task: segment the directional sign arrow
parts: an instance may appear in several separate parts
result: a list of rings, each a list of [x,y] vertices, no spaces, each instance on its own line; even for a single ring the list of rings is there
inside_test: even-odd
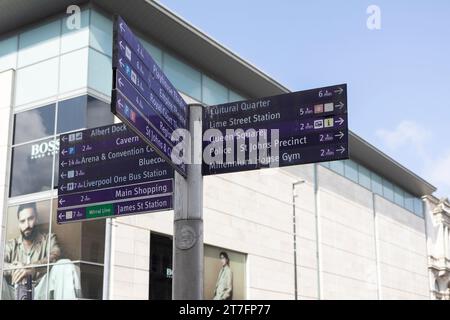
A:
[[[342,146],[338,149],[335,150],[339,152],[342,154],[344,153],[346,149]]]
[[[66,188],[63,184],[60,188],[63,192]]]
[[[123,46],[122,41],[119,41],[119,44],[122,50],[126,49],[125,48],[125,46]]]
[[[58,215],[58,216],[61,221],[64,216],[62,212]]]
[[[119,106],[119,107],[123,109],[123,104],[121,103],[121,99],[119,99],[118,98],[117,103]]]
[[[64,136],[61,138],[63,142],[67,141],[67,136]]]
[[[339,120],[336,121],[336,123],[339,123],[337,124],[342,125],[343,124],[345,120],[341,117],[340,116]]]
[[[124,63],[122,61],[122,57],[121,59],[120,57],[119,62],[122,68],[123,66],[124,68]]]
[[[336,93],[340,95],[340,93],[341,95],[344,90],[340,87],[338,89],[334,90],[334,93]]]
[[[121,77],[119,77],[118,80],[119,85],[122,87],[124,86],[124,84]]]
[[[343,101],[339,102],[340,103],[335,105],[338,109],[342,110],[342,108],[346,105],[342,102]]]
[[[63,149],[61,152],[62,155],[64,156],[68,153],[67,150]]]
[[[61,165],[64,169],[65,165],[69,164],[68,163],[64,161],[62,163],[61,161]]]
[[[340,134],[335,134],[335,137],[339,137],[340,141],[345,135],[341,130],[339,133]]]
[[[62,177],[60,178],[64,178],[63,179],[67,177],[67,174],[63,173],[62,172],[60,176]]]
[[[119,23],[121,24],[119,25],[122,32],[126,31],[125,30],[124,26],[123,28],[123,23]]]
[[[61,198],[59,201],[59,204],[62,206],[66,201],[65,200]]]

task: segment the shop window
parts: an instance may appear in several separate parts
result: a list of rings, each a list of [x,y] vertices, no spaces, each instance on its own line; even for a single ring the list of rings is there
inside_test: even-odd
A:
[[[50,190],[52,185],[52,176],[53,160],[54,154],[58,152],[59,148],[59,141],[54,139],[48,139],[14,147],[12,149],[11,176],[10,197],[26,194]]]
[[[105,220],[93,221],[63,225],[56,224],[57,199],[52,204],[50,200],[13,206],[8,209],[6,236],[4,285],[2,289],[2,299],[18,299],[18,283],[23,286],[29,286],[33,292],[33,300],[48,299],[102,299],[102,293]],[[31,278],[21,279],[23,270],[29,271]],[[28,251],[25,246],[32,246]]]
[[[90,96],[88,96],[87,103],[87,128],[93,128],[101,126],[110,125],[114,123],[114,116],[111,112],[109,103],[106,103]]]
[[[83,129],[86,125],[87,110],[87,96],[81,96],[75,98],[62,101],[58,102],[58,111],[57,134],[62,133],[79,129]]]
[[[208,245],[204,245],[204,299],[217,299],[242,300],[246,299],[246,255],[238,252]],[[149,295],[150,299],[166,300],[170,300],[172,296],[172,267],[173,245],[171,237],[151,233],[150,258],[150,274]],[[227,267],[223,266],[227,262]],[[227,257],[228,261],[223,258]]]
[[[59,254],[57,244],[54,238],[49,235],[49,227],[50,201],[42,201],[35,203],[27,203],[17,206],[9,207],[7,213],[6,238],[4,253],[4,269],[2,293],[2,300],[8,300],[23,299],[23,292],[25,288],[34,288],[36,298],[45,299],[46,295],[45,283],[47,278],[48,270],[48,264],[52,258]]]
[[[54,134],[55,120],[55,103],[47,106],[34,109],[18,113],[14,116],[14,133],[13,144],[17,144],[50,136]]]
[[[246,256],[245,254],[213,246],[205,245],[204,250],[204,267],[205,271],[204,280],[204,299],[229,300],[242,300],[246,299],[246,294],[245,290],[246,282]],[[224,258],[228,258],[228,262],[227,266],[223,266],[226,261]],[[230,284],[232,288],[228,288]]]

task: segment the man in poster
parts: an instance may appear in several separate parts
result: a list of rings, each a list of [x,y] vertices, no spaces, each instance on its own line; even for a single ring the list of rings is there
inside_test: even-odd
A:
[[[214,294],[214,300],[232,300],[233,282],[233,278],[232,271],[229,264],[230,264],[228,255],[226,252],[222,252],[219,254],[222,265],[217,281]]]
[[[27,203],[19,206],[17,216],[20,235],[16,238],[8,241],[5,248],[4,265],[4,276],[2,288],[2,299],[29,299],[30,297],[34,299],[45,299],[47,295],[47,284],[48,282],[49,299],[71,299],[81,297],[81,289],[79,276],[79,272],[73,263],[67,259],[61,259],[61,251],[55,234],[46,233],[42,233],[37,226],[37,209],[35,203]],[[24,290],[34,292],[28,298],[24,298],[22,293]],[[46,263],[54,264],[51,268],[49,274],[46,274],[47,270]]]

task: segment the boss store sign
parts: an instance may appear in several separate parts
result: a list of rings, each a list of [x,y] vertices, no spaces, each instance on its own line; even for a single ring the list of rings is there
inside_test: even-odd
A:
[[[30,155],[30,159],[35,160],[33,159],[38,159],[50,156],[53,156],[54,154],[59,152],[59,147],[60,143],[59,138],[55,140],[46,141],[42,142],[38,142],[34,144],[31,145]]]

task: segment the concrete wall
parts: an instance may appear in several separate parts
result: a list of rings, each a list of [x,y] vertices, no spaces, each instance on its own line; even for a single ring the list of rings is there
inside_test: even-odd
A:
[[[292,183],[305,178],[306,182],[297,186],[296,212],[297,216],[297,273],[299,299],[427,299],[429,295],[429,284],[427,272],[427,256],[424,220],[410,212],[378,196],[373,196],[372,192],[321,166],[317,166],[318,177],[317,198],[314,191],[314,165],[306,165],[283,169],[254,171],[232,174],[204,177],[204,242],[208,244],[247,254],[247,299],[294,299],[294,267],[292,209]],[[172,212],[117,218],[113,234],[113,261],[112,298],[148,298],[148,259],[150,247],[149,231],[172,234]]]

